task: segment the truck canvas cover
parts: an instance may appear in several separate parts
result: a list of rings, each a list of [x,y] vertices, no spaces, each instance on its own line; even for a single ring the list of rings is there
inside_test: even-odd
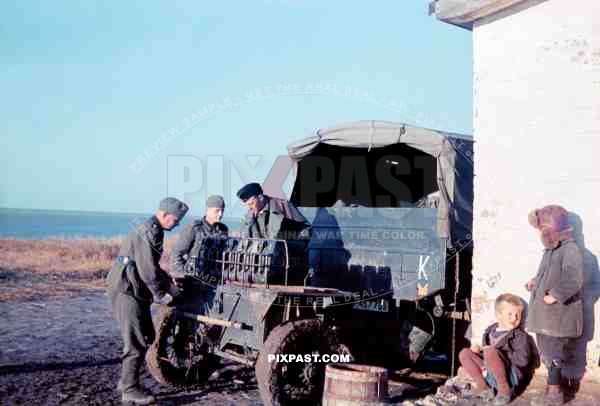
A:
[[[446,248],[459,249],[469,246],[471,241],[473,189],[473,142],[470,137],[396,123],[377,121],[361,121],[317,131],[315,135],[288,146],[289,157],[296,163],[294,184],[290,199],[313,224],[313,234],[309,250],[309,261],[316,273],[316,279],[322,286],[334,286],[357,292],[365,289],[372,294],[391,294],[397,299],[411,300],[443,288]]]

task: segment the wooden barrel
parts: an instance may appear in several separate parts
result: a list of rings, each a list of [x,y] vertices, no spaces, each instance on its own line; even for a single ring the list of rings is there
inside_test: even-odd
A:
[[[323,406],[374,406],[384,404],[388,399],[388,379],[387,370],[383,368],[372,366],[356,364],[333,363],[326,366],[325,381],[322,403]]]

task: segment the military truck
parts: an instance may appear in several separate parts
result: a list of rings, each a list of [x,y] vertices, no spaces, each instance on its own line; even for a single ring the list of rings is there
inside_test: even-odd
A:
[[[471,289],[473,174],[473,140],[467,136],[381,121],[363,121],[317,131],[315,135],[288,146],[288,153],[295,166],[293,184],[290,199],[313,224],[313,239],[309,247],[309,267],[314,272],[313,285],[337,288],[353,292],[353,313],[351,326],[337,328],[339,333],[348,329],[348,336],[356,339],[351,349],[355,356],[377,363],[394,360],[394,350],[414,362],[418,360],[427,346],[434,345],[438,352],[446,355],[449,364],[448,373],[456,369],[456,351],[465,344],[465,332],[469,323],[469,301]]]
[[[321,396],[326,362],[317,357],[335,355],[334,361],[350,361],[394,367],[401,362],[417,363],[428,347],[445,353],[450,367],[455,368],[455,357],[469,313],[472,210],[473,192],[472,141],[467,137],[401,124],[376,121],[364,121],[318,131],[314,136],[288,146],[289,158],[295,169],[290,201],[313,223],[311,241],[251,239],[242,235],[223,239],[207,239],[198,245],[186,270],[185,298],[174,306],[161,308],[156,317],[157,336],[146,357],[150,372],[161,383],[172,384],[196,382],[206,378],[220,357],[255,367],[257,382],[263,401],[268,405],[318,404]],[[293,362],[276,355],[300,354],[310,356]]]

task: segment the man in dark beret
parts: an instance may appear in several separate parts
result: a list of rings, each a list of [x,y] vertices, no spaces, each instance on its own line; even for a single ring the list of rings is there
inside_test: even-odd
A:
[[[310,240],[311,226],[307,219],[299,212],[299,210],[286,200],[265,195],[261,186],[257,183],[249,183],[241,188],[237,193],[238,198],[243,202],[248,209],[245,219],[246,232],[250,238],[278,239],[291,240]]]
[[[200,243],[203,238],[210,237],[228,237],[228,229],[226,225],[221,222],[225,208],[225,202],[223,197],[219,195],[213,195],[208,197],[206,204],[206,211],[202,219],[195,221],[184,228],[178,238],[173,251],[173,263],[177,272],[182,272],[186,266],[187,262],[191,260],[191,253],[196,252],[196,244]]]
[[[174,198],[169,197],[162,200],[156,213],[144,222],[134,221],[136,227],[125,239],[120,249],[119,255],[107,277],[107,289],[114,315],[118,322],[124,344],[121,375],[117,389],[122,392],[122,402],[146,405],[156,402],[154,397],[144,391],[139,382],[140,369],[147,349],[154,339],[154,330],[151,318],[150,307],[152,302],[167,304],[179,294],[179,289],[168,273],[160,268],[159,263],[163,251],[164,233],[176,227],[183,218],[189,209],[186,204]]]
[[[248,183],[238,190],[237,197],[244,202],[248,201],[252,197],[261,195],[265,195],[264,194],[263,190],[260,184],[256,183]]]

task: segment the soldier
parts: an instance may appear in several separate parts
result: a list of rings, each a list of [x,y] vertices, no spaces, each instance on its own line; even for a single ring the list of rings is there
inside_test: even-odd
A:
[[[225,205],[223,197],[218,195],[213,195],[208,197],[206,207],[206,213],[202,219],[194,222],[186,227],[181,233],[173,251],[173,260],[176,272],[183,271],[187,261],[189,261],[191,254],[196,252],[196,244],[206,237],[227,237],[228,233],[228,229],[226,225],[220,222],[224,213]]]
[[[278,239],[291,240],[309,240],[311,228],[310,224],[304,216],[290,203],[286,200],[272,197],[265,195],[261,186],[257,183],[249,183],[241,188],[237,193],[238,198],[247,206],[248,210],[245,219],[246,232],[250,238]]]
[[[140,225],[127,236],[120,249],[119,256],[107,277],[108,292],[114,315],[119,324],[124,345],[121,376],[117,389],[122,392],[122,401],[143,405],[154,403],[155,399],[141,388],[139,380],[140,369],[147,349],[154,338],[154,330],[151,317],[150,306],[152,302],[168,304],[179,294],[179,290],[170,276],[158,266],[163,250],[164,230],[171,230],[178,225],[188,210],[188,205],[176,199],[168,197],[162,200],[155,214]]]

